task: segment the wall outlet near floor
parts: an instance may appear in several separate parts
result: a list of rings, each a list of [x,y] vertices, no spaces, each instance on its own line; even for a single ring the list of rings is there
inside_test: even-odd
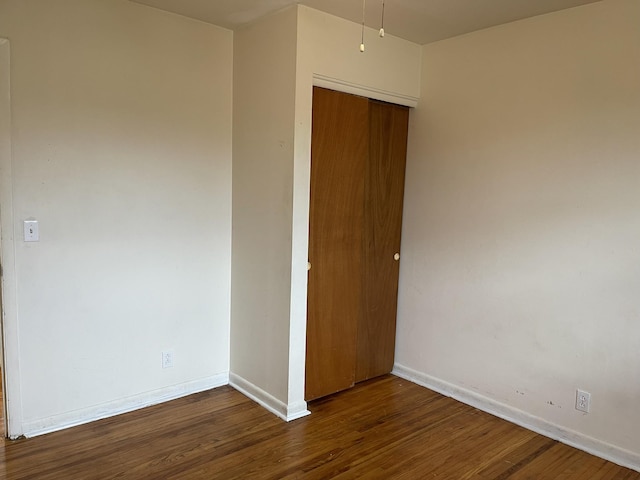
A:
[[[576,403],[575,407],[576,409],[585,413],[589,413],[590,409],[591,397],[591,393],[578,389],[576,392]]]
[[[162,352],[162,368],[169,368],[174,366],[174,351],[172,350],[167,350]]]

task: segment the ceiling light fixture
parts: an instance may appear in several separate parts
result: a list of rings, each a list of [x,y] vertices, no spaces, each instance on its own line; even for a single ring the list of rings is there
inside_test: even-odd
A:
[[[381,27],[379,31],[379,35],[381,38],[385,36],[384,24],[385,4],[385,0],[382,0],[382,10],[381,23]]]

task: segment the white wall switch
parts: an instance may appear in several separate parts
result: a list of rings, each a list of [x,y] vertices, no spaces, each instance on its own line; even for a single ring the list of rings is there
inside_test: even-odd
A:
[[[37,220],[24,220],[24,242],[39,242],[39,226]]]

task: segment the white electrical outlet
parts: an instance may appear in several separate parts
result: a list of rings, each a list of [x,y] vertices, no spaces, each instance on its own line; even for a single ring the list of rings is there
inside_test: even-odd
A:
[[[172,350],[167,350],[162,352],[162,368],[170,368],[174,366],[174,351]]]
[[[591,397],[591,393],[578,389],[576,393],[576,403],[575,407],[576,409],[585,413],[589,413],[590,409]]]

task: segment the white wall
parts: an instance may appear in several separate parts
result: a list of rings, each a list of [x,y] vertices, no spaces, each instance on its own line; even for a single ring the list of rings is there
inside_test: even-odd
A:
[[[352,86],[359,89],[356,93],[399,103],[414,103],[420,94],[420,46],[391,35],[380,38],[377,30],[366,27],[365,32],[365,53],[360,52],[361,25],[300,5],[299,12],[297,79],[300,91],[297,96],[309,97],[309,83],[313,77],[336,81],[335,87],[346,91]]]
[[[640,2],[636,0],[610,0],[510,24],[425,46],[423,50],[422,97],[412,118],[407,173],[396,359],[401,373],[479,404],[618,461],[640,468],[640,414],[637,407],[640,396],[640,221],[638,215],[640,204]],[[576,387],[592,392],[592,411],[586,416],[574,409]]]
[[[287,398],[291,256],[291,234],[296,38],[296,6],[261,19],[235,33],[234,48],[233,199],[232,310],[231,333],[231,384],[261,401],[285,418],[296,413],[288,411]],[[301,413],[306,411],[306,405],[300,405]]]
[[[13,418],[22,418],[21,428],[14,428],[11,434],[36,433],[227,382],[229,361],[232,63],[233,32],[122,0],[6,0],[0,3],[0,35],[11,40],[12,145],[12,176],[17,314],[5,320],[13,353],[6,368],[10,377],[19,367],[21,397],[8,398]],[[22,220],[33,217],[40,221],[40,243],[22,243]],[[171,348],[175,351],[175,367],[161,369],[161,351]]]

